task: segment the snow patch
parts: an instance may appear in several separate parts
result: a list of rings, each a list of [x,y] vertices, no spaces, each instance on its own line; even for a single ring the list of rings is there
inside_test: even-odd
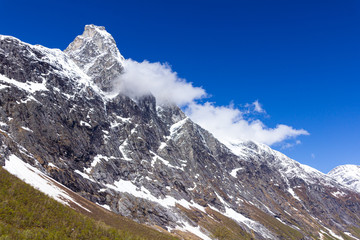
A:
[[[330,229],[327,228],[323,226],[322,227],[327,230],[328,233],[327,233],[322,230],[319,230],[324,234],[329,234],[333,237],[337,239],[344,240],[342,237],[336,234]]]
[[[225,207],[225,212],[223,212],[211,206],[208,206],[212,209],[219,212],[225,216],[228,217],[241,224],[243,224],[255,232],[259,233],[262,236],[267,239],[276,239],[271,233],[268,229],[267,230],[264,226],[257,222],[248,218],[232,209],[226,206]]]
[[[89,210],[78,203],[73,199],[63,190],[55,185],[55,181],[40,171],[36,168],[27,163],[23,162],[20,158],[12,154],[5,162],[4,168],[10,173],[16,176],[25,182],[56,200],[62,204],[70,206],[69,202],[71,202],[86,210],[90,212]],[[68,189],[61,184],[57,182],[60,185],[64,188]]]
[[[91,125],[90,124],[86,122],[81,120],[80,123],[81,126],[85,126],[91,128]]]
[[[24,104],[25,104],[30,101],[34,101],[40,103],[39,101],[32,96],[28,96],[26,100],[21,100],[20,102]]]
[[[182,227],[177,226],[175,229],[178,230],[187,232],[185,231],[187,231],[195,235],[204,240],[212,240],[207,235],[202,232],[200,227],[198,226],[196,227],[192,226],[187,222],[182,221],[181,224],[184,226]]]
[[[57,166],[52,163],[48,163],[48,167],[58,168],[59,169]]]
[[[144,186],[138,187],[135,185],[130,181],[128,181],[120,179],[121,180],[116,181],[112,184],[105,185],[109,188],[119,192],[123,192],[131,194],[136,197],[142,198],[151,201],[155,202],[167,208],[174,207],[178,204],[189,209],[191,208],[195,208],[200,210],[204,212],[205,214],[205,208],[198,204],[193,202],[189,202],[184,199],[182,199],[178,200],[170,196],[166,196],[163,198],[159,198],[152,195],[149,190],[143,187]]]
[[[117,116],[115,117],[123,122],[131,122],[131,118],[126,118],[119,116]]]
[[[75,170],[74,172],[80,175],[84,178],[93,182],[96,182],[94,180],[90,178],[90,176],[85,173],[82,172],[78,170]]]
[[[165,142],[161,142],[159,148],[159,150],[161,150],[166,147],[167,144]]]
[[[128,152],[125,148],[128,144],[127,140],[128,142],[127,138],[119,147],[119,150],[123,156],[123,159],[126,161],[132,161],[132,159],[127,156],[127,152]]]
[[[337,198],[346,196],[347,194],[341,191],[335,191],[337,192],[332,192],[331,194],[336,197],[337,197]]]
[[[288,191],[293,197],[294,198],[300,202],[301,202],[301,200],[295,193],[292,188],[289,188]]]
[[[68,94],[65,93],[58,88],[57,87],[53,87],[53,90],[63,95],[67,98],[69,99],[75,97]]]
[[[152,160],[151,164],[153,168],[155,163],[158,159],[160,161],[165,165],[171,168],[178,169],[184,171],[184,168],[182,167],[175,166],[171,164],[170,163],[170,162],[164,159],[155,153],[156,152],[150,151],[150,153],[154,155],[152,159]]]
[[[21,126],[21,128],[27,131],[32,132],[34,131],[28,128],[29,127]]]
[[[185,117],[187,118],[183,118],[185,119],[179,121],[171,126],[170,129],[170,136],[172,136],[186,123],[189,118]]]
[[[236,178],[237,174],[238,171],[243,169],[241,166],[240,168],[236,168],[231,171],[230,174],[232,177]]]
[[[186,188],[189,190],[187,191],[193,191],[197,186],[196,182],[194,182],[194,186],[190,188]]]
[[[117,127],[123,124],[124,123],[129,123],[131,122],[131,118],[125,118],[118,116],[116,116],[116,119],[118,119],[114,121],[110,123],[110,127],[113,128]],[[120,122],[116,121],[119,120],[120,120]]]
[[[246,157],[247,155],[245,150],[245,146],[242,143],[242,141],[238,142],[234,142],[226,141],[222,140],[224,141],[221,141],[224,145],[230,149],[234,154],[240,157]]]
[[[29,82],[23,82],[17,81],[13,79],[10,79],[5,76],[0,74],[0,81],[16,86],[16,87],[26,91],[30,93],[34,93],[38,91],[48,91],[48,90],[45,85],[46,85],[46,81],[45,80],[41,83],[32,82],[28,81]]]
[[[222,197],[215,192],[215,193],[217,197],[224,206],[225,208],[225,212],[223,212],[211,206],[208,206],[212,209],[215,210],[232,219],[239,223],[241,223],[245,225],[249,228],[258,233],[262,236],[269,239],[274,239],[274,237],[269,230],[264,227],[264,226],[257,222],[248,218],[232,209],[225,201]]]
[[[90,174],[91,170],[99,163],[100,163],[103,158],[105,161],[109,161],[109,159],[113,159],[115,157],[110,157],[110,158],[106,156],[99,154],[97,155],[96,155],[91,163],[90,167],[89,168],[85,168],[84,171],[89,174]]]
[[[0,90],[5,89],[10,87],[7,85],[0,84]]]
[[[360,240],[360,239],[354,236],[349,232],[345,232],[343,233],[350,237],[356,240]]]
[[[107,205],[106,204],[102,205],[98,203],[96,203],[97,205],[109,211],[112,211],[110,207]]]

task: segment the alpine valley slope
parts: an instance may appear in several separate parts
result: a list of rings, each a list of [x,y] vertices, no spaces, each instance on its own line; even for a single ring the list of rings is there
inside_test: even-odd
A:
[[[83,34],[75,39],[65,51],[27,44],[11,36],[0,36],[0,165],[14,174],[21,175],[13,166],[24,165],[35,168],[44,175],[62,184],[83,197],[114,212],[138,221],[166,229],[186,239],[360,239],[360,194],[339,183],[332,178],[310,167],[303,165],[264,145],[248,141],[241,142],[236,145],[225,145],[192,121],[175,105],[159,105],[151,94],[134,99],[124,94],[112,94],[112,80],[127,70],[113,37],[102,27],[87,25]],[[37,182],[33,180],[32,184],[36,187]],[[26,173],[21,178],[26,180]]]

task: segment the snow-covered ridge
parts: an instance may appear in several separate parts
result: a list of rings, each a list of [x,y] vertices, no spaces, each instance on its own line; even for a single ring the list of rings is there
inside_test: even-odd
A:
[[[330,171],[327,175],[332,178],[334,179],[341,184],[346,186],[360,193],[360,166],[358,165],[342,165],[337,167]]]
[[[7,85],[3,85],[3,83],[4,83],[15,86],[20,89],[24,90],[30,93],[34,93],[38,91],[48,91],[48,90],[45,85],[46,81],[45,80],[41,83],[31,82],[25,82],[27,83],[17,81],[13,79],[10,79],[5,76],[0,74],[0,86],[4,86],[3,87],[2,89],[6,88]]]
[[[39,45],[33,45],[22,41],[12,36],[0,35],[0,40],[8,40],[16,42],[20,46],[26,47],[28,57],[36,61],[48,63],[49,65],[53,67],[54,71],[66,77],[71,79],[88,80],[89,78],[66,54],[59,49],[52,49]],[[41,57],[35,54],[35,51],[43,54]],[[5,57],[6,55],[9,53],[5,53]]]
[[[113,94],[111,95],[104,92],[93,82],[91,77],[87,74],[78,66],[68,54],[58,49],[52,49],[39,45],[33,45],[22,41],[12,36],[0,35],[0,41],[12,41],[21,48],[25,49],[23,53],[25,56],[37,62],[41,62],[49,64],[54,72],[63,78],[72,80],[74,84],[80,92],[88,87],[90,88],[105,101],[109,100],[109,99],[117,96]],[[0,77],[0,90],[8,87],[9,86],[2,83],[5,83],[26,91],[32,94],[38,91],[48,91],[47,74],[39,76],[39,78],[43,82],[33,82],[31,81],[21,82],[16,79],[11,79],[2,75]],[[64,92],[60,92],[68,97],[72,97]],[[9,53],[4,52],[5,58]],[[54,87],[54,90],[61,90]]]
[[[247,160],[250,156],[255,155],[262,156],[262,158],[258,158],[268,161],[271,165],[282,173],[285,178],[290,179],[295,177],[300,178],[307,182],[311,184],[316,182],[320,182],[326,185],[332,185],[334,181],[330,177],[323,173],[307,165],[302,164],[288,157],[282,153],[271,148],[265,144],[257,143],[253,141],[240,141],[236,143],[223,142],[234,154]]]

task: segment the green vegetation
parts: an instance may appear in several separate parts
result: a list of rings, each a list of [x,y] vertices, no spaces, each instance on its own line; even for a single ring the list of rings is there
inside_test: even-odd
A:
[[[220,213],[209,208],[206,209],[206,210],[208,214],[209,214],[216,220],[209,229],[212,229],[211,233],[213,238],[219,240],[237,240],[239,239],[244,240],[248,240],[255,239],[254,235],[248,233],[243,229],[233,220],[225,216]],[[206,223],[203,224],[206,225]]]
[[[359,238],[360,238],[360,228],[356,227],[351,227],[352,233],[353,235]]]
[[[152,239],[174,239],[173,237],[157,231],[146,226],[128,220],[104,210],[97,209],[107,216],[107,221],[112,221],[114,224],[123,225],[130,228],[125,230],[113,226],[109,226],[99,219],[94,219],[77,212],[69,207],[63,205],[54,200],[23,182],[0,167],[0,240],[11,239],[62,239],[112,239],[129,240]],[[95,204],[92,209],[96,208]]]
[[[230,229],[224,226],[220,227],[216,227],[213,231],[212,234],[212,238],[218,240],[226,240],[231,239],[233,234],[232,233]]]

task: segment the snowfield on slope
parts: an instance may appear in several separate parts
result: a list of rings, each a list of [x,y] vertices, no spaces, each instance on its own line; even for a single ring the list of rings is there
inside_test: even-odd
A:
[[[55,185],[58,184],[63,188],[67,188],[41,172],[36,168],[23,161],[15,155],[11,154],[5,162],[4,169],[30,185],[44,193],[61,203],[70,206],[70,203],[73,203],[86,210],[86,211],[90,211],[78,203],[63,190]]]

